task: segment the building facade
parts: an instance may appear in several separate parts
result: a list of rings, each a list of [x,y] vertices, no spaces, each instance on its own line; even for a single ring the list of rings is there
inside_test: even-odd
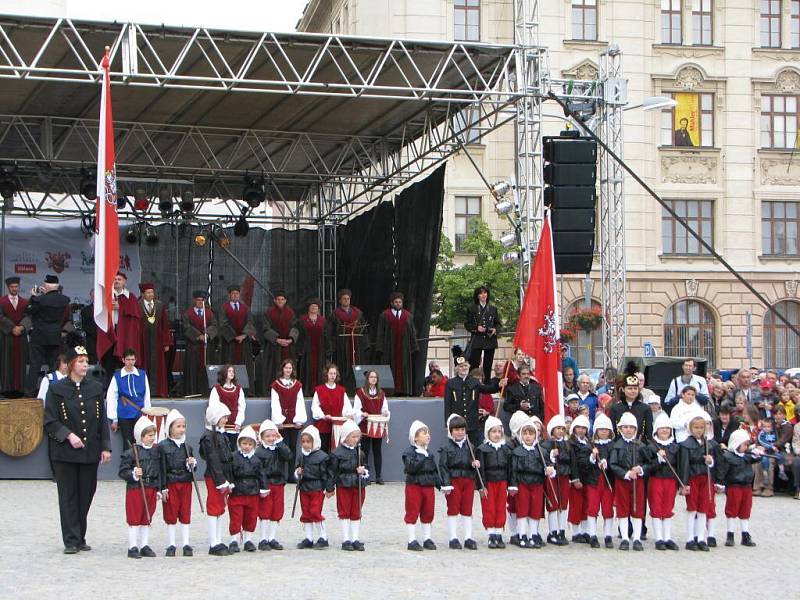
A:
[[[597,77],[600,52],[613,42],[622,50],[629,102],[635,105],[650,96],[672,96],[678,104],[671,110],[648,112],[633,109],[624,113],[625,160],[732,266],[794,324],[800,324],[800,246],[800,156],[796,156],[800,107],[800,0],[555,0],[542,3],[542,42],[549,48],[551,77],[589,79]],[[628,177],[625,183],[628,355],[641,355],[644,342],[652,343],[659,355],[703,355],[716,368],[734,368],[749,364],[779,368],[800,366],[799,340],[651,197]],[[513,2],[508,0],[311,0],[297,26],[304,31],[424,39],[451,39],[503,43],[513,42]],[[506,231],[505,223],[494,214],[492,197],[465,156],[451,158],[446,183],[444,229],[457,248],[475,218],[483,218],[499,236]],[[513,129],[508,125],[468,147],[489,181],[505,180],[514,170]],[[583,277],[565,276],[559,284],[564,320],[575,308],[586,307],[587,287]],[[572,350],[581,367],[602,366],[600,331],[579,334]],[[600,303],[598,272],[592,272],[591,305]],[[546,117],[547,133],[557,133],[563,123]],[[545,103],[544,113],[559,114],[558,106]],[[446,357],[447,348],[432,351]]]

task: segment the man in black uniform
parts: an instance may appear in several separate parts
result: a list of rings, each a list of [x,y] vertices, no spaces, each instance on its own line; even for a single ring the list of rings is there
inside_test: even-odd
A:
[[[467,432],[471,443],[476,447],[480,442],[480,428],[478,406],[480,393],[495,393],[499,391],[501,385],[505,386],[508,380],[492,378],[487,384],[483,384],[474,377],[467,377],[471,366],[463,356],[459,356],[456,360],[456,375],[448,380],[445,387],[444,402],[445,423],[451,414],[457,414],[465,418],[467,422]]]
[[[90,302],[81,308],[80,312],[81,324],[82,329],[85,335],[85,347],[89,356],[90,364],[96,364],[98,360],[97,357],[97,328],[93,313],[94,307],[94,291],[90,289]]]
[[[487,286],[481,286],[475,289],[473,296],[474,303],[467,310],[464,326],[471,334],[468,346],[469,350],[468,355],[469,364],[473,369],[481,366],[481,354],[483,354],[482,366],[484,373],[484,381],[490,381],[492,374],[494,353],[498,345],[497,340],[497,333],[501,323],[496,308],[489,304],[490,292]]]
[[[535,416],[544,421],[544,406],[542,386],[532,378],[530,368],[526,365],[522,365],[518,370],[520,380],[506,389],[506,398],[503,406],[505,411],[511,414],[519,410],[523,411],[529,416]]]
[[[69,319],[69,309],[70,299],[59,291],[59,281],[56,275],[46,275],[44,282],[44,293],[36,293],[41,290],[34,289],[25,313],[31,317],[32,325],[30,336],[30,362],[26,381],[25,390],[27,397],[35,397],[38,389],[38,379],[42,365],[46,364],[51,371],[55,369],[55,362],[62,344],[62,334]]]
[[[624,386],[618,402],[611,406],[610,417],[616,435],[617,422],[625,412],[631,412],[636,417],[638,426],[637,436],[641,440],[646,442],[652,440],[653,426],[653,422],[652,411],[647,404],[642,401],[639,385],[638,378],[634,373],[629,373],[625,375]]]

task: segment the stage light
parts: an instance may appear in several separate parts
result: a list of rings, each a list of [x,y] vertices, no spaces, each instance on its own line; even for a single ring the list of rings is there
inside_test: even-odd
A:
[[[252,208],[256,208],[265,201],[266,195],[264,189],[264,184],[263,179],[257,179],[246,175],[245,178],[245,185],[242,194],[243,200]]]
[[[149,199],[146,190],[143,188],[136,188],[134,192],[134,209],[138,211],[146,211],[149,205]]]
[[[162,188],[159,192],[159,202],[158,207],[160,212],[164,214],[168,214],[172,213],[173,199],[170,192],[167,188]]]
[[[117,200],[117,209],[118,211],[122,211],[126,209],[129,203],[127,199],[124,195],[118,195]]]
[[[231,242],[230,238],[227,235],[224,231],[220,231],[220,234],[218,240],[219,245],[223,248],[227,248],[230,246]]]
[[[131,225],[127,230],[125,236],[126,242],[130,244],[136,244],[138,240],[137,227],[136,225]]]
[[[145,228],[144,237],[145,243],[150,246],[154,246],[157,245],[159,240],[157,230],[151,225],[147,225]]]
[[[240,217],[235,224],[233,228],[234,235],[237,237],[245,237],[248,233],[250,228],[246,218],[247,209],[242,207],[242,212]]]
[[[506,181],[501,181],[494,184],[491,188],[491,192],[496,200],[500,200],[507,195],[509,191],[511,191],[512,187],[510,183]]]
[[[515,207],[513,202],[508,200],[501,200],[495,204],[495,210],[498,215],[507,215],[513,211]]]
[[[515,252],[507,252],[502,255],[502,260],[505,265],[512,265],[518,262],[520,257],[519,252],[513,251]]]
[[[204,246],[207,242],[207,238],[205,234],[202,232],[198,234],[197,234],[194,239],[195,244],[200,247]]]
[[[187,189],[182,193],[180,202],[179,207],[182,212],[187,214],[191,214],[194,209],[194,195],[191,190]]]
[[[0,179],[0,196],[1,194],[3,199],[8,205],[8,201],[13,201],[13,197],[16,192],[16,185],[13,178],[9,175],[5,175],[1,181]]]
[[[88,171],[85,169],[81,169],[80,193],[88,200],[93,201],[97,200],[97,182],[95,173]]]
[[[504,248],[510,248],[517,245],[517,237],[515,233],[511,232],[505,234],[500,238],[500,242]]]

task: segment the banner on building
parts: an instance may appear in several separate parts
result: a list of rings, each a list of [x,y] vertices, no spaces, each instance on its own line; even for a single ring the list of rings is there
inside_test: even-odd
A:
[[[700,146],[700,95],[696,93],[676,93],[672,95],[677,104],[674,109],[674,146]]]

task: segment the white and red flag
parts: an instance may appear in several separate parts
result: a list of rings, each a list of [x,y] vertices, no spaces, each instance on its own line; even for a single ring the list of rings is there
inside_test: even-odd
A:
[[[112,295],[114,278],[119,269],[119,227],[118,223],[114,136],[109,68],[110,68],[109,52],[107,48],[101,64],[103,72],[98,142],[96,219],[96,229],[94,253],[94,317],[98,328],[104,332],[113,331],[112,314]],[[113,342],[113,336],[98,335],[98,356],[103,356],[108,349],[99,347]]]
[[[545,423],[556,414],[563,414],[562,386],[560,348],[560,319],[556,294],[554,253],[549,211],[546,211],[537,251],[534,261],[514,339],[514,346],[520,348],[535,360],[535,376],[544,389]]]

